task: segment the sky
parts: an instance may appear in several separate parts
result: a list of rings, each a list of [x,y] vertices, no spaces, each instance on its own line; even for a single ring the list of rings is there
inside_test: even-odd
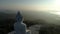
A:
[[[60,0],[0,0],[0,9],[7,9],[11,10],[9,9],[18,10],[31,10],[44,11],[51,10],[60,11]]]

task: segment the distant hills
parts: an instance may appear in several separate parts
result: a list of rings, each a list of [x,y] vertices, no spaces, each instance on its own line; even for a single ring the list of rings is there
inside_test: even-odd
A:
[[[39,20],[41,19],[44,20],[48,23],[53,24],[60,25],[60,19],[59,15],[53,14],[48,11],[22,11],[22,14],[24,18],[24,20],[28,20],[32,21],[33,19],[33,21],[36,20],[34,21]],[[1,20],[3,16],[4,18],[2,19],[11,18],[15,18],[17,11],[11,10],[0,10],[0,20]],[[52,11],[51,10],[51,12],[52,12]]]

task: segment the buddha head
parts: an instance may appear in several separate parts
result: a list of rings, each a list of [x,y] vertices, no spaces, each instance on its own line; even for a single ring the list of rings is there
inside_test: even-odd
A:
[[[20,12],[21,11],[18,11],[16,17],[16,21],[19,22],[23,21],[23,18]]]

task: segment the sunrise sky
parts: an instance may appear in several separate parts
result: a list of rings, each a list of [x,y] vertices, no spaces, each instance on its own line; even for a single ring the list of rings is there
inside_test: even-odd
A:
[[[20,10],[39,10],[40,12],[40,10],[44,11],[51,10],[60,11],[60,0],[0,0],[0,9],[7,9]]]

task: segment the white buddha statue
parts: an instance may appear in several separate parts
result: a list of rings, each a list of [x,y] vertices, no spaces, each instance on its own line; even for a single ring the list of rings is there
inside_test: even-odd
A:
[[[21,14],[20,15],[20,11],[19,10],[16,16],[16,23],[14,25],[14,30],[16,33],[17,34],[26,34],[26,26],[23,22],[23,18]]]
[[[10,34],[30,34],[30,30],[27,30],[26,24],[23,23],[23,18],[21,14],[20,15],[20,11],[19,10],[16,16],[16,22],[14,24],[14,31],[7,33]]]

